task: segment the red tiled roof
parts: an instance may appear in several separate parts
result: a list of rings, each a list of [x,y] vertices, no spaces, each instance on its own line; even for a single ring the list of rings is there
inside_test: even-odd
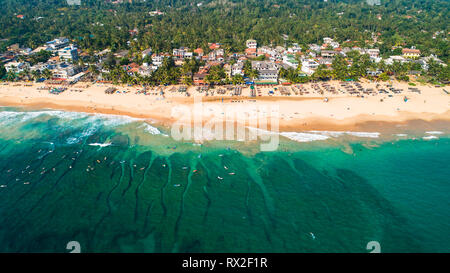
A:
[[[194,50],[194,53],[200,54],[204,54],[202,53],[204,52],[202,48],[198,48]]]
[[[402,48],[402,53],[404,54],[409,53],[416,54],[420,54],[420,50],[414,49],[410,49],[404,48],[403,50]]]
[[[220,48],[220,45],[216,44],[217,43],[213,43],[212,44],[211,43],[209,47],[212,51],[213,50]]]

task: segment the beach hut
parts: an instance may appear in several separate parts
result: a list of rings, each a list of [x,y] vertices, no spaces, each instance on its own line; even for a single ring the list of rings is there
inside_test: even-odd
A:
[[[106,89],[105,92],[107,94],[114,94],[117,89],[112,87],[110,87]]]

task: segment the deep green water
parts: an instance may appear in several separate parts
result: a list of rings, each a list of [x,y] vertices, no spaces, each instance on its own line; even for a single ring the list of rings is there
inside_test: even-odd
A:
[[[450,252],[450,139],[446,133],[436,135],[437,139],[407,138],[380,139],[359,137],[300,143],[283,138],[281,148],[275,152],[258,152],[256,143],[207,143],[202,146],[176,142],[142,121],[125,118],[53,111],[47,112],[23,112],[17,109],[2,108],[0,112],[0,185],[0,252],[68,252],[65,245],[70,241],[79,241],[82,252],[368,252],[365,247],[369,241],[379,241],[382,252]],[[92,146],[93,143],[113,143],[108,147]]]

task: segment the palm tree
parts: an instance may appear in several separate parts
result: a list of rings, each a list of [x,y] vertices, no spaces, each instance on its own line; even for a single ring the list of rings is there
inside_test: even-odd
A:
[[[45,78],[48,79],[52,78],[53,74],[53,72],[46,68],[47,69],[44,69],[42,73]]]
[[[3,65],[0,65],[0,81],[6,74],[6,70]]]
[[[236,76],[235,74],[232,78],[232,82],[235,86],[236,85],[244,83],[244,79],[242,75],[238,74]]]
[[[16,79],[16,75],[15,72],[11,71],[8,71],[6,74],[6,79],[9,81],[14,81]]]
[[[254,69],[251,69],[249,72],[248,76],[253,80],[259,77],[259,71]]]
[[[99,71],[95,65],[90,65],[88,69],[88,72],[94,76],[98,76],[100,72]]]
[[[189,86],[193,84],[193,80],[192,77],[187,76],[183,76],[182,78],[182,82],[184,85],[188,85]]]
[[[31,73],[32,76],[34,80],[36,80],[40,78],[41,74],[40,70],[33,70]]]

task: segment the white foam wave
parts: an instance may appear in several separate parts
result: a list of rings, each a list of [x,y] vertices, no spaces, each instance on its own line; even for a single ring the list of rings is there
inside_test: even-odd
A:
[[[1,112],[0,113],[0,124],[2,125],[6,125],[12,123],[21,122],[25,122],[29,120],[33,119],[41,115],[41,113],[37,112],[17,112],[7,111],[3,111]]]
[[[438,135],[445,134],[441,131],[428,131],[426,132],[425,133],[425,134],[429,134],[433,135],[437,134]]]
[[[135,118],[127,116],[118,115],[102,114],[93,114],[88,118],[91,120],[101,121],[104,126],[113,127],[115,127],[135,122],[143,121],[143,119]]]
[[[145,131],[153,135],[157,135],[161,134],[160,130],[157,128],[152,126],[147,123],[144,122],[141,126],[137,127],[140,128],[144,128]]]
[[[113,143],[90,143],[89,146],[97,146],[102,148],[105,147],[109,146]]]
[[[340,137],[344,135],[351,135],[357,137],[374,138],[378,138],[381,134],[378,132],[364,132],[342,131],[316,131],[312,131],[304,132],[283,132],[279,133],[279,135],[283,136],[295,141],[302,142],[308,142],[312,141],[325,140],[331,138],[335,138]],[[247,127],[248,129],[261,135],[263,134],[267,135],[274,134],[278,134],[278,132],[275,132],[251,127]]]
[[[334,137],[339,137],[346,134],[347,135],[349,135],[357,137],[374,138],[378,138],[380,135],[380,133],[378,132],[364,132],[344,131],[309,131],[310,133],[314,133],[318,134],[323,135]]]
[[[0,111],[0,124],[4,125],[15,122],[25,122],[32,119],[45,115],[51,116],[63,120],[81,120],[81,126],[83,126],[87,123],[101,123],[101,125],[110,127],[114,127],[134,122],[143,121],[143,119],[135,118],[127,116],[118,115],[102,114],[92,114],[88,113],[78,112],[58,111],[51,110],[47,111],[32,111],[28,112],[10,111]]]
[[[381,135],[380,134],[379,132],[346,132],[347,134],[358,137],[373,138],[377,138]]]
[[[436,136],[430,135],[432,136],[428,136],[422,137],[422,139],[427,140],[438,139],[438,137]]]
[[[325,140],[329,138],[329,137],[324,135],[307,133],[291,132],[283,132],[279,134],[281,135],[295,141],[300,142],[308,142],[320,140]]]
[[[250,131],[254,131],[253,132],[258,134],[259,135],[270,135],[279,134],[279,132],[266,130],[258,128],[252,127],[247,127]]]

